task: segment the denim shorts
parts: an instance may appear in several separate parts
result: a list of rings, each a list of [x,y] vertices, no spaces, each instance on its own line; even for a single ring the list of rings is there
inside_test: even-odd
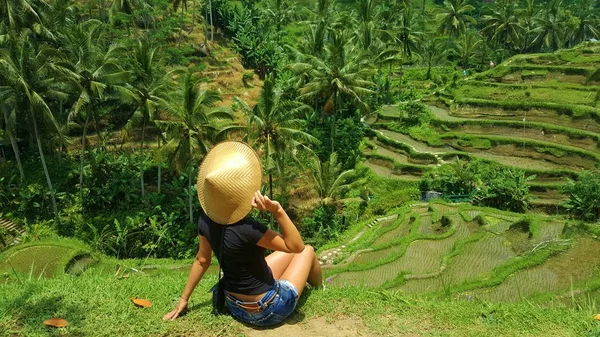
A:
[[[256,302],[243,302],[236,299],[231,296],[226,294],[226,304],[229,310],[236,319],[249,324],[262,327],[275,325],[280,323],[293,313],[298,301],[298,292],[293,284],[286,280],[276,280],[274,287],[265,294],[262,299]],[[251,312],[241,307],[245,305],[255,306],[257,305],[262,308]]]

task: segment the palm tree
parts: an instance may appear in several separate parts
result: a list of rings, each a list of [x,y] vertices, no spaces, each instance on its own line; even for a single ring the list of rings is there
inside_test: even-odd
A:
[[[70,74],[74,81],[78,95],[69,119],[80,117],[84,119],[81,143],[80,174],[80,193],[83,198],[83,171],[86,154],[86,141],[90,117],[95,119],[95,130],[101,143],[99,115],[100,104],[105,98],[110,86],[117,85],[126,81],[128,77],[128,73],[122,70],[119,65],[119,61],[115,54],[118,48],[114,45],[104,52],[101,48],[104,44],[102,29],[102,23],[96,20],[90,20],[73,27],[70,31],[60,37],[63,43],[61,50],[69,59],[73,65]]]
[[[291,65],[291,69],[299,76],[308,80],[300,90],[300,98],[315,104],[315,106],[322,104],[321,109],[324,113],[333,115],[332,131],[331,135],[332,141],[332,153],[335,149],[334,144],[334,130],[336,116],[341,112],[343,98],[352,107],[365,114],[370,112],[370,108],[365,101],[366,96],[374,93],[375,84],[367,79],[370,75],[372,65],[367,64],[365,59],[360,60],[360,54],[339,32],[331,30],[329,43],[325,50],[324,60],[311,55],[296,53],[298,62]]]
[[[476,54],[478,47],[482,42],[477,32],[472,30],[468,30],[456,41],[455,46],[456,51],[459,57],[459,65],[465,69],[469,68],[469,64]]]
[[[498,42],[506,48],[511,48],[515,49],[522,45],[523,39],[525,35],[525,29],[520,25],[516,11],[516,3],[510,2],[500,2],[499,8],[495,8],[490,14],[483,17],[483,19],[485,26],[482,31],[482,33],[488,36],[491,41]]]
[[[577,4],[574,11],[577,18],[579,19],[579,23],[572,35],[573,43],[578,43],[593,38],[600,38],[600,20],[598,10],[594,8],[594,3],[597,1],[591,0],[580,0]]]
[[[17,141],[16,130],[16,110],[14,102],[12,97],[10,97],[10,91],[2,88],[6,87],[4,85],[0,85],[0,109],[3,113],[3,118],[4,124],[3,126],[5,138],[7,137],[10,141],[15,157],[20,175],[22,183],[25,179],[24,172],[20,156],[20,152]]]
[[[144,169],[144,146],[147,123],[153,120],[160,106],[167,106],[165,101],[167,82],[169,74],[164,77],[158,76],[156,70],[160,65],[160,61],[157,55],[157,48],[150,46],[147,40],[140,40],[134,50],[134,68],[133,72],[135,77],[131,88],[133,104],[136,108],[128,118],[128,122],[125,128],[127,130],[131,130],[134,124],[140,123],[142,128],[141,143],[140,150],[141,154],[140,173],[141,195],[143,200],[145,196]],[[159,178],[161,173],[159,164]]]
[[[550,50],[556,50],[560,48],[564,45],[565,39],[566,26],[565,17],[563,16],[562,1],[560,0],[553,0],[535,21],[537,26],[534,30],[535,34],[536,34],[532,44],[539,49],[545,47]]]
[[[66,94],[60,90],[59,84],[60,74],[56,71],[61,69],[61,73],[68,73],[52,59],[57,55],[57,51],[49,46],[42,46],[37,49],[35,45],[31,40],[32,32],[27,29],[22,29],[19,36],[12,35],[9,47],[0,51],[0,77],[6,85],[2,88],[7,96],[11,96],[10,100],[14,106],[9,107],[9,111],[13,109],[27,113],[27,120],[31,122],[35,140],[48,187],[51,194],[52,206],[56,221],[60,221],[56,202],[55,193],[46,163],[42,145],[42,131],[49,133],[61,133],[49,106],[51,98],[66,98]]]
[[[398,33],[397,32],[396,38],[401,45],[404,56],[410,59],[412,55],[417,49],[418,44],[420,40],[420,36],[422,33],[418,30],[416,21],[415,23],[412,9],[410,7],[406,7],[402,12],[397,29]]]
[[[528,50],[530,50],[531,46],[532,37],[532,33],[535,27],[535,19],[539,13],[536,8],[535,4],[535,0],[525,0],[525,5],[521,9],[517,11],[521,23],[520,24],[524,31],[523,39],[521,48],[521,52]]]
[[[168,141],[163,147],[159,155],[169,157],[173,169],[178,172],[187,171],[189,188],[188,193],[189,219],[193,227],[192,198],[192,174],[195,162],[208,152],[209,145],[221,139],[231,128],[225,121],[234,119],[230,109],[214,106],[218,102],[222,100],[219,92],[211,90],[202,90],[200,86],[203,80],[195,75],[191,70],[187,70],[183,75],[179,83],[179,87],[176,93],[176,97],[172,100],[168,110],[169,120],[157,120],[156,123],[166,134]]]
[[[476,20],[468,14],[476,8],[469,4],[467,0],[444,0],[444,7],[441,13],[437,15],[437,18],[440,23],[438,27],[438,33],[444,35],[450,36],[451,38],[455,38],[461,33],[465,31],[469,23],[476,24]]]
[[[320,57],[323,55],[328,27],[328,21],[324,20],[320,20],[316,23],[312,23],[308,25],[309,29],[304,31],[304,39],[300,42],[299,47],[302,53],[317,56],[315,57]]]
[[[336,193],[343,187],[348,186],[343,184],[349,177],[353,175],[355,171],[353,169],[344,171],[342,173],[341,164],[337,160],[337,153],[333,152],[330,155],[329,160],[325,162],[321,162],[318,157],[315,156],[312,161],[310,169],[311,175],[315,182],[321,203],[327,205],[335,201]]]
[[[272,28],[274,25],[277,40],[283,32],[282,28],[294,18],[296,9],[293,1],[285,0],[269,0],[265,2],[264,16],[268,21]]]
[[[425,38],[420,51],[420,58],[427,67],[426,79],[431,79],[431,68],[436,65],[445,60],[446,55],[446,51],[443,47],[442,43],[439,39],[431,38]]]
[[[0,2],[0,22],[2,22],[14,32],[18,32],[25,27],[31,27],[36,23],[41,24],[42,22],[40,13],[42,9],[48,6],[48,5],[44,0],[4,0]]]
[[[301,130],[305,120],[298,117],[304,112],[311,110],[309,106],[296,101],[287,101],[282,98],[282,91],[275,88],[274,75],[269,75],[265,79],[258,103],[252,108],[242,100],[236,97],[236,103],[246,115],[248,128],[247,141],[263,151],[266,163],[265,167],[269,176],[269,197],[273,198],[273,173],[276,169],[281,173],[281,177],[285,177],[285,159],[289,157],[294,158],[294,153],[299,147],[318,143],[318,140],[309,134]]]

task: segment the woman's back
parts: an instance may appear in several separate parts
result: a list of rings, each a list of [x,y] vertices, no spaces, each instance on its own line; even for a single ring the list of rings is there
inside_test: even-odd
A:
[[[251,295],[264,293],[272,288],[275,282],[271,271],[265,259],[265,249],[256,244],[268,229],[265,225],[252,218],[246,218],[227,226],[220,225],[211,220],[204,212],[199,219],[198,229],[201,235],[206,237],[214,251],[224,272],[223,287],[228,292]],[[222,239],[224,243],[222,252],[221,245]]]

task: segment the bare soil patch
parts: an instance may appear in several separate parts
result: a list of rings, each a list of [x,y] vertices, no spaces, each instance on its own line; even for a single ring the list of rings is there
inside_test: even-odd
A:
[[[262,329],[248,329],[245,336],[252,337],[275,337],[290,336],[333,337],[345,337],[362,336],[371,337],[380,336],[379,334],[371,333],[365,326],[360,318],[354,317],[343,317],[318,317],[307,319],[298,320],[294,317],[289,319],[281,325],[274,328]]]

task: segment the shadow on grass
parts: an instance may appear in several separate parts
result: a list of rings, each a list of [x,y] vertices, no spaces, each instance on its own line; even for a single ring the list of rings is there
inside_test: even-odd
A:
[[[14,328],[18,330],[13,332],[33,332],[44,333],[48,335],[72,335],[83,336],[82,332],[76,332],[72,327],[82,326],[86,318],[85,314],[86,310],[82,305],[75,303],[68,303],[62,294],[46,294],[43,287],[36,283],[24,283],[19,295],[5,302],[7,310],[7,315],[15,321]],[[47,327],[43,325],[44,321],[54,317],[58,317],[66,319],[69,323],[69,326],[63,329],[58,329]]]

